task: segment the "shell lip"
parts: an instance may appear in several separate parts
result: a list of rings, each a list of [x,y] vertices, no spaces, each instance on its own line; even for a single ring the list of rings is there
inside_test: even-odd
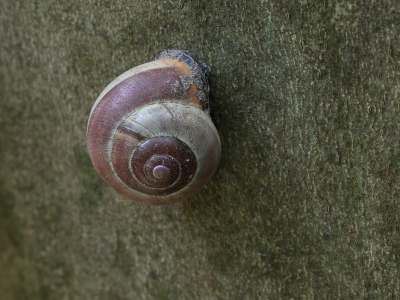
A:
[[[191,77],[194,83],[197,87],[199,91],[198,98],[203,107],[203,110],[209,114],[210,114],[209,95],[210,90],[208,78],[209,76],[209,69],[207,65],[199,60],[197,57],[186,50],[173,49],[164,51],[157,56],[155,60],[166,58],[174,59],[178,61],[182,60],[189,66],[191,73]]]

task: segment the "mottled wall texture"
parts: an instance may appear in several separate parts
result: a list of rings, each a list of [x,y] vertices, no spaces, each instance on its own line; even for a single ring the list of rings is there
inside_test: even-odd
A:
[[[400,125],[400,1],[338,0],[316,0],[180,0],[67,0],[0,0],[0,300],[219,299],[400,299]],[[108,187],[94,170],[86,151],[85,132],[91,106],[102,89],[115,77],[131,67],[151,60],[164,49],[187,49],[208,64],[211,70],[211,107],[213,119],[221,135],[222,161],[211,182],[196,195],[177,205],[153,207],[128,201]]]

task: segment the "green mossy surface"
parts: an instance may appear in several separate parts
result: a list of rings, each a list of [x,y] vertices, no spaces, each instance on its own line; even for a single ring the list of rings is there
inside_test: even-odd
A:
[[[174,1],[47,1],[0,1],[0,299],[289,299],[400,299],[400,225],[399,221],[400,161],[399,138],[400,110],[400,1],[242,1]],[[106,185],[93,169],[86,151],[85,137],[87,119],[93,102],[104,87],[123,71],[150,60],[166,49],[185,49],[195,54],[211,68],[211,113],[221,136],[222,161],[211,182],[195,196],[180,204],[162,207],[150,207],[127,201]]]

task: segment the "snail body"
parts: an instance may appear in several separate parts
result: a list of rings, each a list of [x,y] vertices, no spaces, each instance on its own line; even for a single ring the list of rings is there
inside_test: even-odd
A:
[[[209,115],[208,86],[204,70],[187,52],[178,49],[162,52],[156,60],[136,67],[125,72],[110,83],[100,95],[93,106],[89,119],[87,131],[87,145],[89,154],[96,171],[110,186],[129,199],[151,205],[159,205],[176,203],[184,200],[194,194],[206,184],[216,170],[220,159],[221,149],[219,135]]]

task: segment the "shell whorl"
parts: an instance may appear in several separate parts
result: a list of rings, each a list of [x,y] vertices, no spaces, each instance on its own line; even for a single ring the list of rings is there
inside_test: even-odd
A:
[[[126,72],[110,83],[97,99],[93,107],[89,118],[87,136],[88,151],[97,172],[115,189],[128,198],[140,202],[153,205],[169,204],[179,202],[190,196],[206,184],[214,172],[219,162],[221,149],[218,133],[208,113],[208,87],[203,73],[196,69],[196,64],[186,52],[175,51],[171,57],[164,55],[157,60],[141,65]]]

